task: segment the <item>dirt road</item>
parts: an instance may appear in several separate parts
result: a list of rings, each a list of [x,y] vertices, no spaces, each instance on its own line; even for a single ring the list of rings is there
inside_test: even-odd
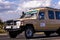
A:
[[[35,33],[33,38],[29,39],[26,39],[24,35],[24,33],[21,34],[16,37],[18,38],[14,38],[14,39],[9,37],[9,35],[8,34],[2,35],[0,33],[0,40],[60,40],[60,35],[59,37],[56,33],[52,34],[51,35],[50,37],[46,37],[43,33],[41,34]]]

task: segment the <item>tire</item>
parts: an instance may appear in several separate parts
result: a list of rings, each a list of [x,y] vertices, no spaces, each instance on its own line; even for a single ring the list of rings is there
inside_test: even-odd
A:
[[[9,34],[10,38],[16,38],[18,34],[18,33],[14,31],[10,31]]]
[[[52,32],[44,32],[47,38],[48,37],[49,37],[51,33]]]
[[[56,32],[60,37],[60,27]]]
[[[27,39],[32,38],[34,33],[34,29],[30,26],[27,26],[25,30],[25,36]]]

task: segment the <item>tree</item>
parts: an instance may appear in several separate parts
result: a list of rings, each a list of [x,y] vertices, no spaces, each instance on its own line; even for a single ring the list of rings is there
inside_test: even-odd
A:
[[[3,29],[4,23],[0,18],[0,29]]]

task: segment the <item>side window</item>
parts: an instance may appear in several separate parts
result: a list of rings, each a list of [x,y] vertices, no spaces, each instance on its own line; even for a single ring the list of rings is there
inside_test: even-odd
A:
[[[60,19],[60,12],[59,11],[55,11],[56,19]]]
[[[44,19],[44,14],[46,13],[42,12],[39,12],[39,19]]]
[[[54,11],[50,10],[48,10],[48,15],[49,19],[54,19]]]

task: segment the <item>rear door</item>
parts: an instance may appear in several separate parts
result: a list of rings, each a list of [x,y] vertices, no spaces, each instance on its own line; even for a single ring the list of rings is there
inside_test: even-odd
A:
[[[48,10],[47,13],[48,11],[47,15],[48,19],[47,18],[47,23],[46,24],[48,25],[46,25],[48,29],[48,31],[53,31],[55,29],[55,25],[54,27],[55,23],[56,19],[55,21],[55,15],[54,10]]]

